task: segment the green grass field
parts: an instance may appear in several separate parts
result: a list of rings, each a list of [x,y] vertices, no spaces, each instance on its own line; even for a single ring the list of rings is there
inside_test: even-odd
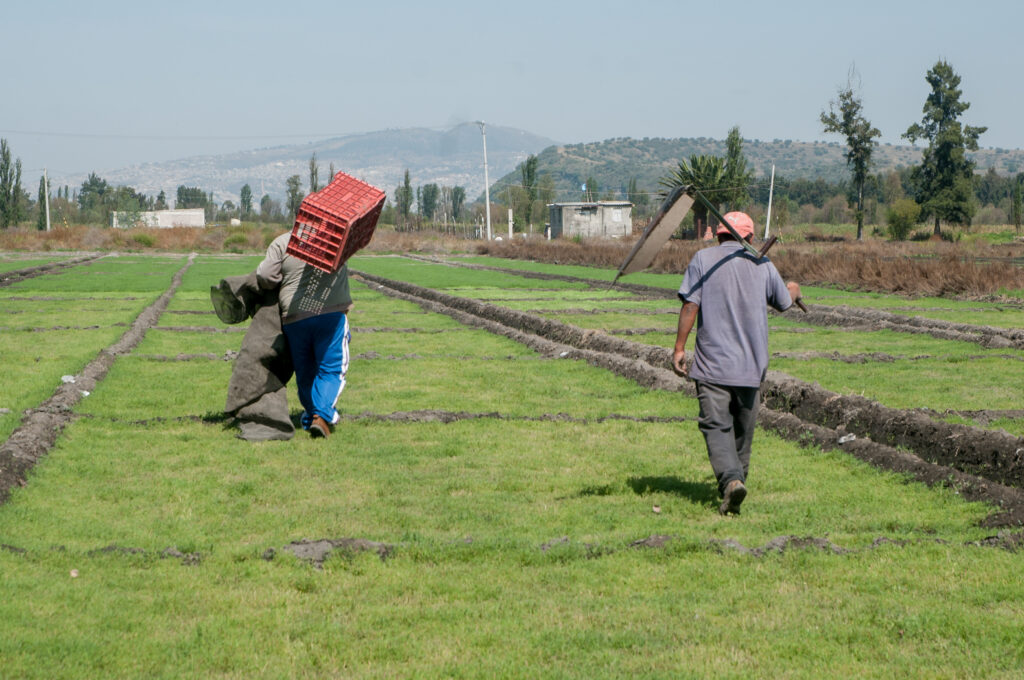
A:
[[[219,418],[232,365],[221,360],[159,361],[154,355],[222,353],[239,347],[243,334],[153,329],[131,355],[118,358],[50,452],[0,509],[0,678],[499,677],[819,677],[1013,678],[1024,664],[1024,555],[976,543],[992,533],[977,524],[996,509],[877,470],[843,454],[806,448],[761,431],[756,436],[748,499],[739,517],[718,516],[715,486],[696,425],[696,403],[682,394],[652,391],[582,362],[542,358],[519,344],[454,322],[354,282],[353,355],[380,355],[353,361],[339,407],[345,417],[330,440],[247,443]],[[90,274],[82,267],[0,289],[0,299],[58,295],[110,299],[103,338],[94,330],[47,331],[69,356],[4,386],[0,403],[15,399],[17,413],[51,394],[62,372],[74,372],[119,335],[116,319],[128,321],[165,289],[185,259],[122,258],[125,276]],[[386,258],[360,257],[353,268],[490,299],[563,285],[571,308],[603,304],[578,287]],[[963,363],[940,359],[918,379],[935,403],[954,408],[969,396],[990,408],[1019,396],[1018,361],[993,358],[970,364],[988,387],[965,397]],[[208,288],[222,276],[249,271],[259,259],[199,257],[158,325],[225,327],[208,315],[174,313],[209,310]],[[885,392],[879,399],[904,400],[913,371],[856,376],[857,368],[818,360],[801,362],[805,379]],[[887,353],[953,356],[985,352],[931,339],[834,332],[810,345],[856,352],[875,335]],[[294,540],[360,538],[389,545],[390,555],[334,551],[319,569],[283,550]],[[836,549],[794,546],[756,556],[728,546],[760,548],[781,537],[815,538]],[[85,315],[77,299],[38,309],[41,326]],[[465,413],[453,423],[384,420],[384,416],[429,410]],[[3,331],[4,349],[28,358],[35,333]],[[659,548],[633,545],[651,536],[669,537]],[[660,317],[633,315],[637,328]],[[28,326],[34,310],[13,315]]]

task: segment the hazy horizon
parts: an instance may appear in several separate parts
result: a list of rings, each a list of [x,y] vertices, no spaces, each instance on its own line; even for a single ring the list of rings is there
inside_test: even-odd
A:
[[[940,59],[947,60],[961,78],[962,99],[972,104],[960,120],[989,128],[980,138],[981,147],[1024,148],[1024,132],[1016,121],[1024,93],[1012,86],[1015,64],[994,32],[1024,19],[1023,4],[999,1],[944,14],[935,2],[863,2],[852,17],[850,8],[802,1],[773,6],[750,2],[693,3],[640,0],[628,6],[605,2],[522,3],[507,8],[465,2],[391,3],[386,14],[364,4],[314,2],[293,6],[258,1],[154,5],[123,2],[72,3],[65,0],[43,0],[4,8],[7,53],[29,56],[21,68],[7,70],[8,87],[0,104],[0,133],[23,164],[25,186],[31,186],[45,166],[52,175],[71,175],[154,162],[280,146],[394,128],[439,128],[479,119],[568,143],[594,142],[617,137],[721,138],[736,124],[745,139],[844,142],[838,135],[824,135],[818,118],[856,65],[865,115],[882,132],[881,143],[906,144],[899,135],[918,120],[929,90],[924,74]]]

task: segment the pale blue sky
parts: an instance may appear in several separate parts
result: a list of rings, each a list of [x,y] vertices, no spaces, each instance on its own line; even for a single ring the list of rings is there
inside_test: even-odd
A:
[[[1010,1],[865,0],[857,3],[623,0],[576,2],[439,2],[208,1],[140,2],[39,0],[4,3],[0,28],[6,63],[1,77],[0,132],[25,167],[25,186],[33,187],[44,165],[56,175],[116,168],[131,164],[308,141],[334,135],[404,127],[440,127],[468,119],[519,128],[563,142],[597,141],[613,137],[723,137],[736,124],[746,139],[843,140],[822,134],[819,116],[855,64],[861,78],[864,115],[883,132],[882,142],[901,143],[900,134],[919,119],[928,88],[923,76],[938,59],[947,59],[962,78],[967,123],[990,127],[980,140],[983,147],[1023,148],[1020,33],[1024,19],[1024,2]]]

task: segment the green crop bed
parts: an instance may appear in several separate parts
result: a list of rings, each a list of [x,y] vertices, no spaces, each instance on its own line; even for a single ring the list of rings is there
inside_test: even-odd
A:
[[[118,358],[46,456],[0,509],[0,676],[14,678],[489,677],[1014,677],[1024,663],[1022,554],[978,543],[992,532],[978,523],[997,509],[872,468],[843,454],[810,448],[758,431],[743,515],[721,517],[692,397],[649,390],[581,361],[543,358],[522,346],[354,283],[352,364],[339,405],[344,418],[331,438],[257,443],[242,442],[221,415],[232,363],[218,359],[158,360],[157,356],[222,352],[239,347],[241,333],[151,330],[131,355]],[[355,268],[489,299],[550,283],[447,268],[391,258],[360,258]],[[930,353],[921,382],[934,402],[957,405],[970,396],[952,387],[974,379],[952,356],[987,353],[910,335],[904,352],[897,337],[881,336],[886,353]],[[209,309],[208,288],[222,276],[248,272],[258,260],[198,257],[158,326],[227,326],[205,316],[169,313]],[[60,277],[60,291],[114,298],[163,292],[184,259],[149,260],[162,275],[101,276],[77,268],[31,281]],[[318,566],[294,557],[284,547],[303,539],[363,539],[388,546],[386,556],[336,549]],[[1007,368],[994,356],[971,363],[987,385],[972,398],[990,408],[1019,394]],[[856,371],[824,360],[790,361],[810,379],[884,391],[884,371],[859,384]],[[60,370],[72,371],[117,334],[68,329],[51,344],[72,353]],[[19,383],[38,404],[53,389],[52,379],[26,371]],[[31,356],[31,332],[3,332],[4,350]],[[763,548],[776,538],[785,549],[749,555],[738,548]],[[909,372],[890,381],[908,393]],[[853,333],[843,353],[861,347]]]

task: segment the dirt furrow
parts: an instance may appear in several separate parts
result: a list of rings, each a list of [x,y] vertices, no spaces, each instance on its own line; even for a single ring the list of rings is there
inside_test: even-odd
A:
[[[72,409],[80,400],[85,392],[91,392],[107,373],[117,357],[131,352],[142,340],[146,332],[155,325],[179,286],[185,273],[194,261],[194,254],[173,277],[171,285],[156,301],[141,312],[118,341],[103,350],[74,377],[74,382],[62,383],[50,398],[37,407],[26,411],[21,424],[0,447],[0,503],[5,502],[14,486],[25,486],[28,471],[52,448],[61,431],[73,417]]]
[[[1024,329],[1012,329],[957,323],[919,317],[910,317],[873,309],[866,309],[842,305],[835,307],[808,304],[809,312],[805,313],[791,309],[782,315],[797,322],[828,327],[844,326],[869,327],[873,330],[887,329],[899,332],[925,334],[940,339],[978,343],[987,348],[1009,348],[1024,349]],[[608,282],[565,275],[545,274],[514,269],[471,264],[418,256],[405,256],[410,258],[437,264],[498,272],[532,278],[584,283],[595,289],[607,289],[611,286]],[[665,288],[618,282],[615,287],[633,292],[644,299],[676,299],[675,292]]]
[[[73,267],[99,259],[106,255],[98,254],[91,254],[59,262],[50,263],[16,270],[8,271],[0,274],[0,287],[5,287],[24,280],[45,274],[58,272],[67,268]]]
[[[953,484],[964,493],[990,500],[1007,510],[992,522],[1014,524],[1024,522],[1024,493],[1019,488],[1024,482],[1024,440],[1005,433],[936,421],[923,412],[891,409],[861,397],[840,395],[775,371],[770,371],[763,387],[765,406],[762,410],[763,423],[796,442],[856,440],[855,448],[879,467],[907,472],[925,483]],[[665,368],[670,365],[670,349],[636,343],[559,322],[465,298],[458,298],[411,284],[355,272],[380,291],[448,315],[464,323],[486,329],[526,344],[547,356],[579,358],[629,378],[648,388],[693,393],[692,385]],[[897,446],[909,448],[917,454],[918,465],[909,466]]]

